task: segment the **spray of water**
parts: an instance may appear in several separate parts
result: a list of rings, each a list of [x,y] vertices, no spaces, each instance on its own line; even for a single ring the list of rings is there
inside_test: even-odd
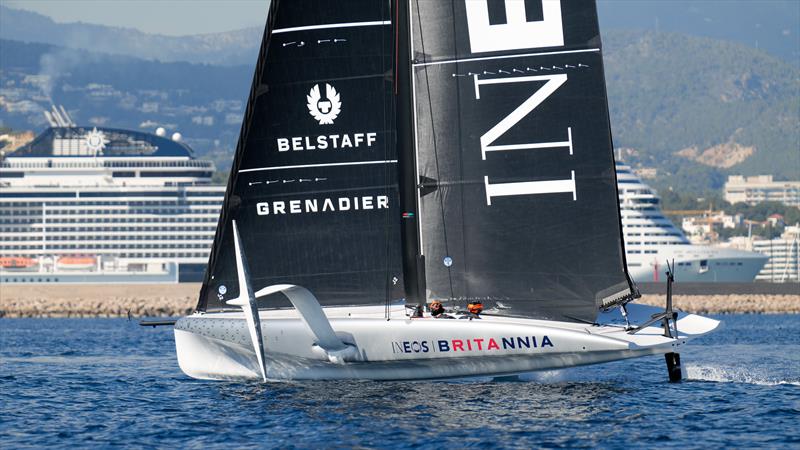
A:
[[[686,369],[688,379],[691,380],[716,382],[731,383],[740,383],[769,386],[780,385],[789,385],[800,386],[800,377],[796,378],[791,377],[770,375],[764,369],[756,369],[744,367],[731,367],[711,365],[688,365]]]

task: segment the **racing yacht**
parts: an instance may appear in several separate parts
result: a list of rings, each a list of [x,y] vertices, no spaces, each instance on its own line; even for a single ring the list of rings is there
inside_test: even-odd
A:
[[[431,379],[509,375],[652,355],[665,355],[670,381],[682,378],[678,348],[718,327],[719,321],[673,310],[668,294],[664,310],[632,303],[638,295],[625,266],[596,4],[586,1],[349,0],[345,2],[272,0],[270,10],[210,260],[195,313],[173,323],[179,365],[188,376],[204,379]],[[444,303],[446,312],[433,317],[428,304]]]

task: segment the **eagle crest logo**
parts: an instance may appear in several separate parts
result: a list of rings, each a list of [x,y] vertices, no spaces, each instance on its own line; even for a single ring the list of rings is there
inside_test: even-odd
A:
[[[326,83],[325,86],[326,90],[324,99],[321,95],[319,84],[315,85],[309,92],[307,96],[307,107],[312,117],[318,121],[320,125],[327,124],[332,124],[341,111],[341,105],[340,94],[336,91],[334,87]]]

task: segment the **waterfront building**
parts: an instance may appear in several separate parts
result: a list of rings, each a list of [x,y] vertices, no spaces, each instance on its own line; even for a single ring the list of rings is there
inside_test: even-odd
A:
[[[800,207],[800,181],[774,181],[772,175],[746,176],[734,175],[736,176],[729,176],[724,188],[725,200],[732,204],[741,202],[753,205],[762,202],[769,201],[780,202],[789,206]]]
[[[719,229],[732,229],[743,224],[743,216],[740,214],[729,215],[724,213],[724,211],[708,211],[701,216],[689,216],[682,219],[682,228],[689,236],[691,243],[713,243],[719,241]]]
[[[780,238],[768,240],[754,240],[752,243],[753,250],[757,251],[769,257],[769,258],[763,269],[757,275],[756,280],[781,283],[786,282],[796,282],[800,281],[800,226],[797,225],[793,226],[787,226]]]

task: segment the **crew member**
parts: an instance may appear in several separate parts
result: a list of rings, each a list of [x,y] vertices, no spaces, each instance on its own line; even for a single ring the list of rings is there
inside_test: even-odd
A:
[[[478,302],[472,302],[467,305],[468,312],[477,318],[482,311],[483,307],[482,303]]]
[[[432,301],[429,308],[430,308],[430,312],[432,317],[437,318],[441,317],[445,312],[445,310],[441,302],[437,300],[433,300],[435,301]]]

